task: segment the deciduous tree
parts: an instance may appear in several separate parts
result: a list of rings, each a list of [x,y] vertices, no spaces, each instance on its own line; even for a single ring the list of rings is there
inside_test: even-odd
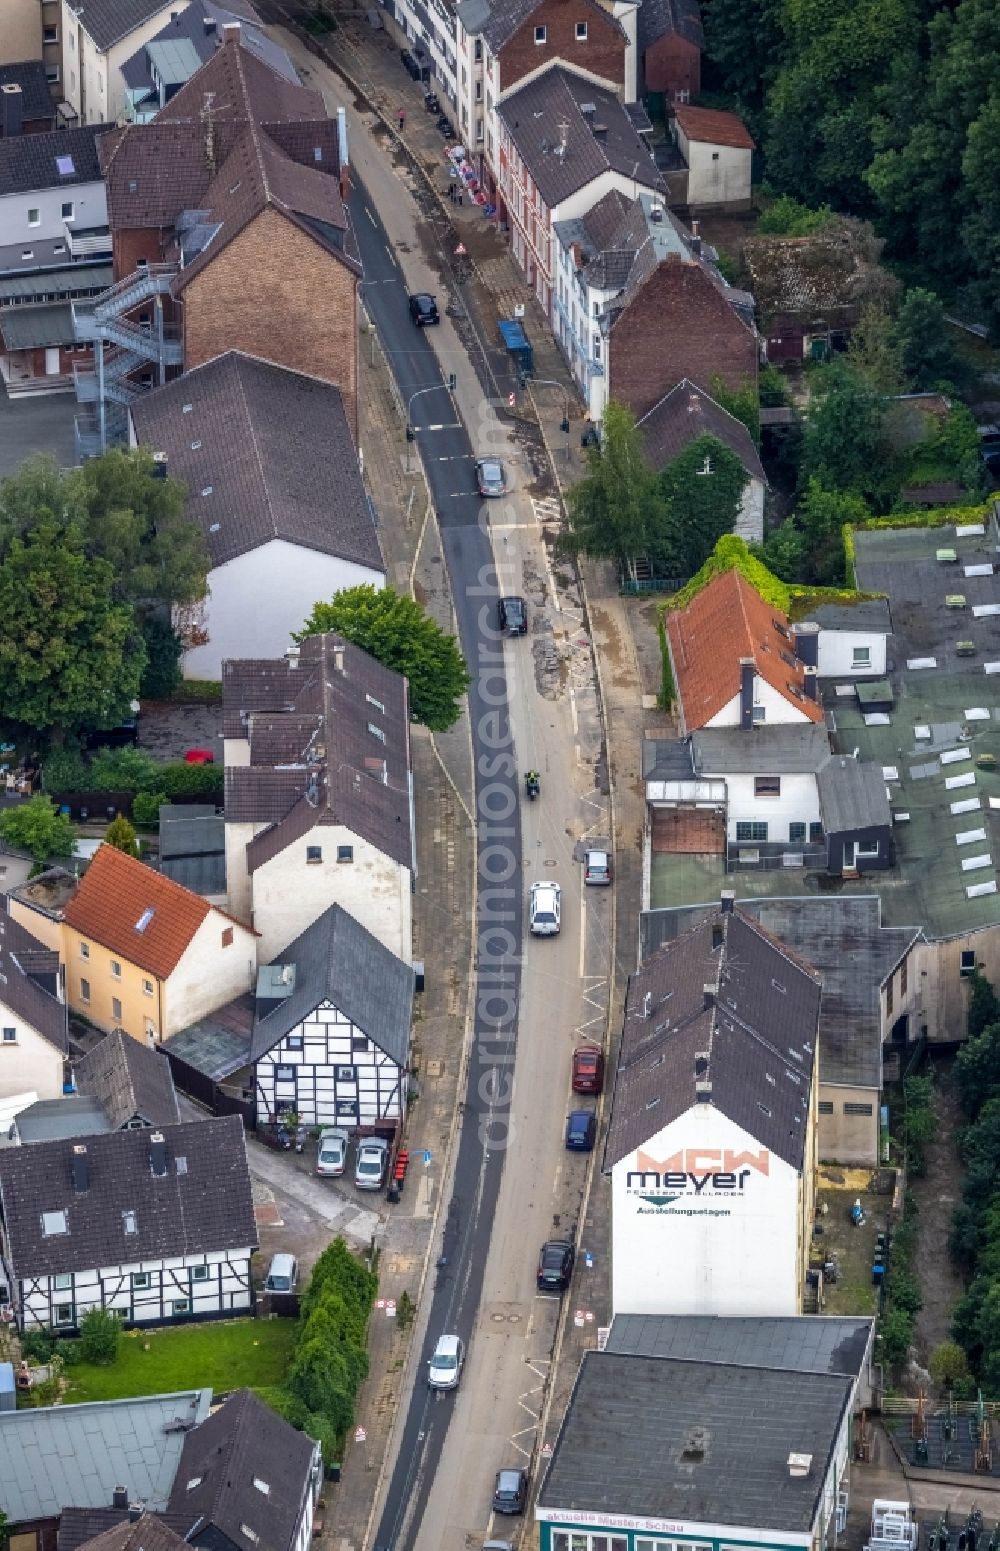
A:
[[[692,576],[707,560],[719,538],[734,531],[743,495],[749,476],[739,456],[713,436],[706,435],[697,438],[661,472],[659,479],[660,491],[673,520],[669,525],[670,546],[660,558],[654,541],[650,546],[660,574]]]
[[[58,810],[48,796],[37,794],[18,806],[0,809],[0,836],[6,844],[18,850],[26,850],[39,862],[72,855],[77,830],[71,819]]]
[[[674,540],[669,515],[656,479],[645,460],[641,437],[630,410],[612,400],[604,413],[600,446],[587,448],[587,473],[566,494],[567,523],[562,547],[596,558],[611,558],[626,572],[636,557],[651,552],[654,538],[659,554],[671,552]]]

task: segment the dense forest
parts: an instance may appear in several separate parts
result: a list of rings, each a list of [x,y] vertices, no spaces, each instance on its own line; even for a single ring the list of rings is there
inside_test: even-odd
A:
[[[1000,338],[1000,14],[995,0],[787,0],[706,0],[705,97],[742,113],[760,147],[760,172],[769,188],[815,209],[823,206],[872,220],[886,244],[885,255],[907,284],[927,286]]]

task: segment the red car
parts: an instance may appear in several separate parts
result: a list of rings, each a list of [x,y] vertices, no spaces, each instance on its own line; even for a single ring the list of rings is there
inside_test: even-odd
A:
[[[604,1080],[604,1055],[596,1046],[586,1045],[575,1048],[573,1053],[572,1070],[572,1092],[583,1094],[598,1094],[602,1092]]]
[[[196,765],[206,765],[214,763],[214,754],[212,751],[203,749],[189,749],[184,756],[184,762]]]

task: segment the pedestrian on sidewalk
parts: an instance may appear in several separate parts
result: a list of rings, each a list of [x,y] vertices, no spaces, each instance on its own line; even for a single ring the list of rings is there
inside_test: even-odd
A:
[[[454,180],[450,180],[448,188],[448,195],[450,200],[454,205],[456,196],[456,185]]]
[[[400,108],[398,112],[398,126],[401,133],[404,128],[405,124],[405,109]]]
[[[460,208],[463,203],[463,191],[461,186],[459,186],[457,192],[457,203]]]

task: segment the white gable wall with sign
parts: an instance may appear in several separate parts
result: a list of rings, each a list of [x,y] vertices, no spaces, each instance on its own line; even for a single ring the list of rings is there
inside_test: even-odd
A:
[[[612,1168],[613,1238],[612,1292],[614,1313],[741,1315],[792,1315],[800,1312],[806,1245],[806,1202],[799,1173],[711,1104],[696,1104]]]

